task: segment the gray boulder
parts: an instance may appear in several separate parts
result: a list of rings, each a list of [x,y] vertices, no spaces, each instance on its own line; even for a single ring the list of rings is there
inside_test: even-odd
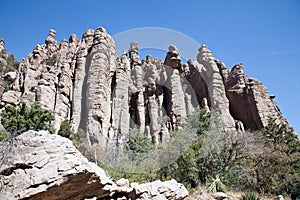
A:
[[[17,136],[13,141],[0,143],[0,199],[8,200],[12,199],[51,200],[87,199],[100,199],[104,200],[123,199],[139,200],[156,199],[165,200],[163,199],[181,200],[188,196],[188,192],[184,186],[174,180],[164,182],[158,181],[143,184],[131,183],[126,179],[121,179],[115,183],[109,179],[103,170],[95,164],[90,162],[75,148],[70,140],[55,134],[51,134],[46,131],[29,131]]]
[[[73,145],[71,141],[58,135],[50,134],[45,131],[29,131],[15,138],[12,144],[2,144],[0,148],[3,156],[1,160],[0,171],[0,199],[61,199],[81,199],[89,197],[94,197],[101,198],[110,194],[110,189],[114,184],[107,176],[104,171],[93,163],[89,162]]]

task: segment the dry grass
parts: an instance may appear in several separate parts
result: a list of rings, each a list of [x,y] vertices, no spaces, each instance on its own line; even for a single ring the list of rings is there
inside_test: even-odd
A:
[[[200,186],[195,190],[196,191],[184,200],[214,200],[213,195],[213,193],[209,192],[207,188],[203,186]],[[229,191],[225,193],[227,194],[229,200],[242,200],[244,195],[247,193],[240,191]],[[269,195],[264,195],[256,194],[256,196],[258,196],[260,200],[279,200],[278,197],[276,197]],[[291,200],[291,198],[287,196],[284,196],[284,200]]]

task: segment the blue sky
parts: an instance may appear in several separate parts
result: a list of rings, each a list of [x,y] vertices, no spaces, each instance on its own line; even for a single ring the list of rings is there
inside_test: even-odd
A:
[[[299,91],[300,85],[300,1],[296,0],[247,0],[177,1],[162,0],[144,1],[123,1],[111,0],[107,1],[91,0],[80,1],[54,0],[49,1],[33,0],[27,1],[19,0],[0,0],[0,20],[0,37],[5,39],[7,51],[13,53],[17,59],[21,59],[31,52],[36,44],[43,44],[51,28],[55,29],[57,33],[56,37],[58,41],[69,36],[74,33],[80,38],[87,29],[102,26],[112,35],[131,29],[146,27],[159,27],[174,30],[189,36],[200,44],[205,43],[214,54],[217,59],[222,60],[229,69],[235,64],[242,62],[248,75],[261,81],[269,90],[270,94],[276,95],[276,100],[281,110],[295,130],[300,134],[300,105],[300,95]],[[194,57],[197,53],[197,49],[194,49]]]

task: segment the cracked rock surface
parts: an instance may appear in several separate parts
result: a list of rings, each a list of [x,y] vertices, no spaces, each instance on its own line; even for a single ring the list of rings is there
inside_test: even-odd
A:
[[[110,188],[115,185],[107,176],[104,171],[93,163],[89,162],[73,145],[71,141],[67,139],[54,134],[50,134],[45,131],[29,131],[15,138],[12,144],[4,144],[1,145],[1,152],[8,151],[1,155],[0,176],[0,199],[81,199],[91,197],[101,198],[110,194]]]
[[[90,162],[75,148],[70,140],[55,134],[51,134],[46,131],[28,131],[18,136],[12,141],[8,143],[0,143],[0,199],[7,200],[24,199],[37,200],[54,200],[87,199],[112,200],[128,199],[131,200],[146,200],[150,199],[165,200],[171,199],[174,200],[183,200],[188,196],[188,192],[183,185],[173,180],[163,182],[157,181],[143,184],[131,183],[126,179],[120,179],[115,183],[109,179],[103,170],[95,164]]]

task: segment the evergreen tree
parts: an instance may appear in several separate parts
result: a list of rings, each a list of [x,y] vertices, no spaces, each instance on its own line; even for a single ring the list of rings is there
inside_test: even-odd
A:
[[[71,128],[68,120],[65,120],[61,123],[60,128],[58,132],[58,135],[60,135],[67,138],[70,138],[73,134],[71,130]]]
[[[128,148],[133,154],[140,154],[147,153],[153,148],[153,144],[152,144],[150,139],[145,136],[141,134],[140,134],[138,129],[132,129],[131,132],[128,143],[127,142]]]
[[[270,118],[268,122],[268,125],[259,131],[259,133],[260,133],[270,141],[275,144],[283,144],[287,146],[288,148],[288,152],[286,152],[290,154],[298,152],[300,152],[300,141],[298,138],[297,134],[290,128],[283,124],[277,124],[274,119]]]
[[[28,130],[37,130],[35,131],[44,130],[48,130],[53,133],[53,128],[52,130],[50,123],[52,119],[53,121],[53,115],[51,111],[41,108],[39,104],[35,102],[29,107],[24,103],[20,103],[19,107],[15,107],[10,105],[9,104],[1,114],[2,115],[1,122],[3,126],[6,130],[12,134],[14,134],[18,135]]]

